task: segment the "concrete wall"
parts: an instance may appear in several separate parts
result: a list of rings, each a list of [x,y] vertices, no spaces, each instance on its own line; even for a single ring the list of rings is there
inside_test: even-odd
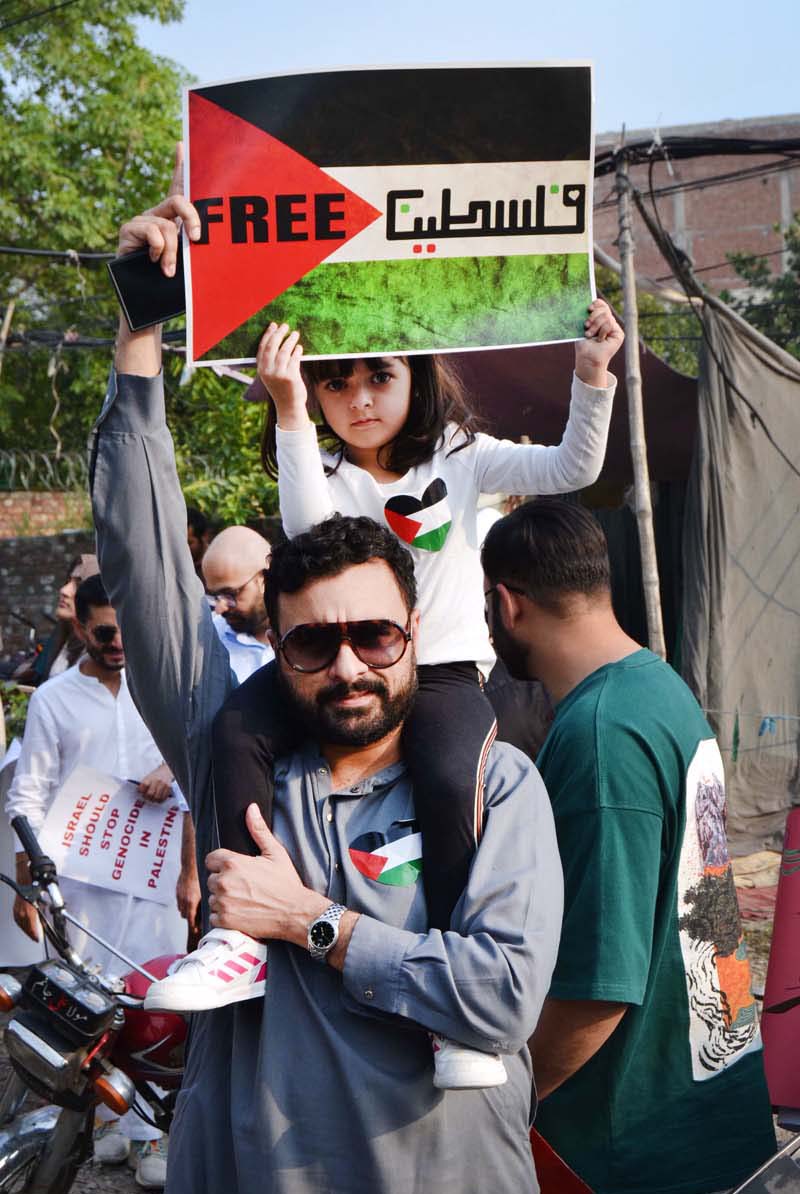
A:
[[[90,511],[88,494],[81,492],[37,491],[0,491],[0,540],[20,537],[49,535],[66,530],[84,528],[88,524]]]

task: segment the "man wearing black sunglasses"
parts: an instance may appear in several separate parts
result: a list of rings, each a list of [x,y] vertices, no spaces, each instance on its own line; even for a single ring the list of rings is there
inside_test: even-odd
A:
[[[125,675],[126,660],[117,619],[98,574],[84,579],[75,592],[75,633],[83,643],[84,653],[77,664],[41,685],[31,697],[20,757],[5,807],[9,815],[25,814],[38,833],[51,803],[73,770],[80,764],[113,776],[137,778],[140,796],[151,802],[173,801],[172,776],[132,700]],[[168,907],[63,877],[60,881],[72,915],[137,962],[180,949],[185,938],[176,906]],[[93,1152],[102,1163],[129,1162],[141,1178],[164,1182],[166,1167],[160,1131],[130,1112],[121,1120],[99,1113]],[[79,934],[72,939],[78,952],[116,974],[128,969],[99,945]],[[38,916],[30,904],[16,898],[13,917],[20,928],[35,941],[42,939]],[[21,850],[17,855],[17,878],[22,883],[30,882],[27,857]]]

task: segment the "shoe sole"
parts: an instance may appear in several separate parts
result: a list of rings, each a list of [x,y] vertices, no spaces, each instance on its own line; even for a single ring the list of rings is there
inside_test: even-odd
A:
[[[134,1175],[134,1179],[137,1185],[146,1189],[164,1189],[166,1184],[166,1177],[164,1182],[143,1181],[136,1172]]]
[[[508,1079],[507,1072],[490,1080],[484,1080],[463,1078],[459,1079],[448,1079],[446,1074],[434,1073],[433,1084],[435,1088],[443,1090],[466,1090],[492,1088],[504,1085]]]
[[[218,1009],[235,1003],[263,997],[267,981],[263,980],[238,991],[227,992],[223,990],[206,994],[206,998],[200,997],[202,991],[196,987],[188,987],[182,991],[166,992],[161,996],[157,994],[151,999],[150,992],[145,997],[143,1007],[145,1011],[166,1011],[180,1013],[191,1013]]]

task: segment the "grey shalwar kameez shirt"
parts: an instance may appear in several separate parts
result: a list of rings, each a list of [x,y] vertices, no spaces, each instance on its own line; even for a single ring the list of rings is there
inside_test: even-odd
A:
[[[364,848],[414,833],[413,792],[401,763],[344,791],[332,792],[328,767],[312,743],[277,766],[274,826],[306,885],[359,912],[341,975],[291,944],[270,943],[266,998],[195,1017],[188,1065],[171,1135],[168,1194],[312,1194],[363,1194],[444,1191],[453,1194],[525,1194],[537,1190],[528,1141],[531,1071],[525,1040],[535,1026],[554,967],[561,921],[562,879],[549,800],[537,771],[523,755],[504,743],[493,747],[487,770],[483,836],[449,932],[429,930],[421,882],[382,883],[363,862]],[[185,514],[164,414],[161,380],[122,376],[112,381],[93,442],[92,490],[102,576],[120,621],[134,697],[183,790],[191,794],[200,852],[214,844],[209,728],[234,682],[185,544]],[[505,1057],[508,1083],[485,1091],[442,1092],[434,1089],[431,1046],[426,1029]]]

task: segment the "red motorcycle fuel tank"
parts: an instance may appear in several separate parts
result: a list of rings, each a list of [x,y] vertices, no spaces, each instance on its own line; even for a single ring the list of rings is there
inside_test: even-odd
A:
[[[146,1011],[138,1009],[126,1009],[125,1025],[117,1037],[111,1056],[112,1061],[136,1081],[152,1082],[164,1088],[179,1087],[182,1076],[187,1022],[181,1015],[172,1012]],[[143,998],[151,983],[142,975],[134,970],[124,977],[126,993]],[[158,979],[165,977],[169,967],[180,955],[163,955],[143,963],[143,967]]]

